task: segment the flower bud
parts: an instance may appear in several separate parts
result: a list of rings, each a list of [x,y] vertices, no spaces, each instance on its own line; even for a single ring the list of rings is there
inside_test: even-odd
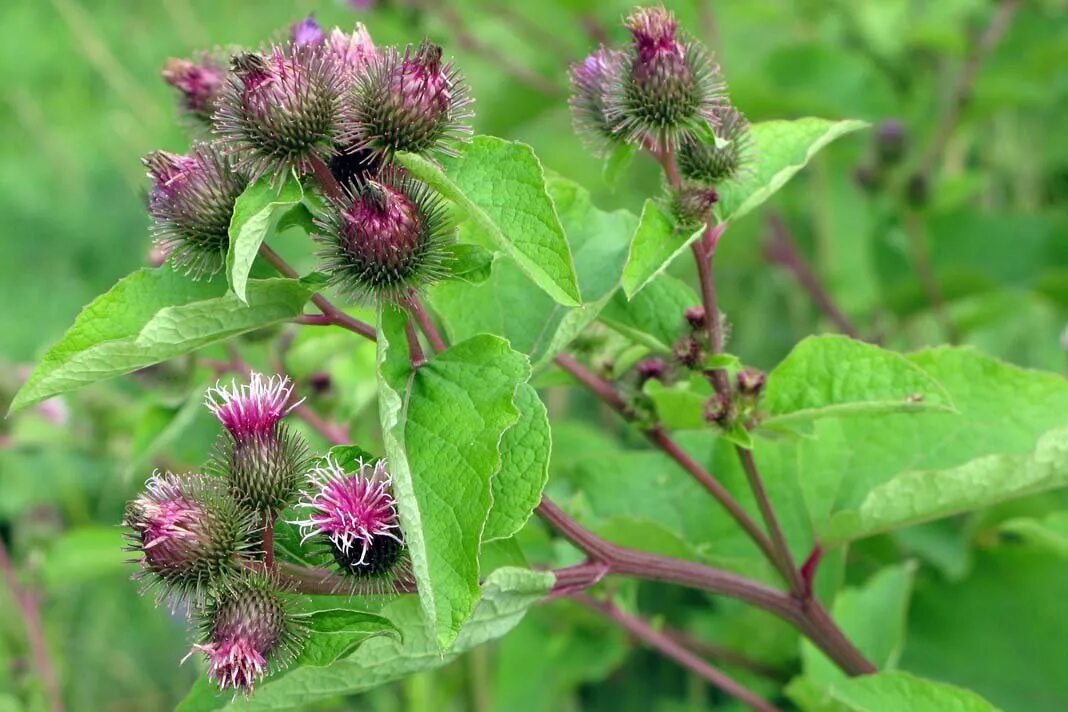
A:
[[[170,85],[179,91],[181,108],[195,119],[209,126],[227,78],[227,70],[210,55],[205,54],[196,62],[186,59],[172,58],[167,61],[162,71],[162,77]]]
[[[347,85],[351,84],[358,76],[369,68],[378,56],[378,52],[368,31],[362,23],[357,23],[352,33],[346,33],[335,27],[325,39],[324,49],[327,59],[337,71],[343,75]]]
[[[288,601],[271,577],[262,573],[247,572],[216,592],[201,612],[201,642],[194,645],[190,653],[201,651],[207,657],[209,678],[222,689],[231,689],[249,696],[256,683],[271,671],[284,668],[301,651],[306,633],[291,609]]]
[[[129,529],[130,551],[141,551],[143,571],[152,577],[148,581],[161,583],[166,594],[201,598],[209,583],[235,573],[240,565],[238,557],[246,547],[246,541],[255,524],[246,513],[241,511],[220,480],[200,474],[179,475],[155,473],[146,484],[146,490],[127,505],[124,523]]]
[[[712,209],[719,197],[715,189],[700,183],[686,181],[679,189],[670,191],[670,208],[677,225],[681,229],[692,230],[706,223],[710,218]]]
[[[717,184],[740,175],[750,168],[753,158],[753,148],[748,121],[742,113],[732,106],[716,109],[713,123],[714,141],[698,135],[689,136],[681,143],[678,155],[679,170],[684,177],[709,184]]]
[[[638,9],[628,17],[625,23],[633,38],[633,44],[626,56],[619,80],[612,83],[606,103],[606,114],[609,124],[621,131],[626,139],[657,151],[675,147],[681,138],[696,134],[702,123],[716,120],[712,110],[725,103],[724,88],[717,66],[713,65],[702,47],[679,35],[677,21],[671,13],[661,6]]]
[[[709,397],[704,405],[704,416],[707,423],[723,426],[730,422],[732,415],[732,405],[730,395],[726,393],[718,393]]]
[[[442,61],[442,48],[425,40],[416,49],[409,45],[402,54],[392,47],[376,57],[366,72],[357,78],[354,90],[349,95],[350,122],[346,143],[387,156],[400,151],[423,153],[435,150],[452,155],[449,143],[466,138],[472,130],[463,121],[473,115],[469,108],[471,101],[467,87],[451,64]]]
[[[173,266],[197,277],[217,273],[224,264],[229,242],[228,230],[235,201],[247,185],[247,180],[234,171],[231,162],[214,143],[195,143],[188,156],[156,151],[142,158],[153,184],[149,193],[149,212],[153,220],[152,231],[156,242]]]
[[[606,112],[607,97],[612,84],[618,82],[624,59],[622,52],[601,46],[597,51],[589,55],[581,62],[573,64],[570,71],[572,93],[569,103],[576,132],[585,139],[590,148],[598,154],[605,154],[609,147],[622,140],[616,127],[608,119]]]
[[[662,380],[667,371],[667,365],[664,360],[658,357],[652,357],[643,360],[638,363],[636,367],[640,384],[652,379]]]
[[[892,165],[898,163],[904,157],[907,137],[905,125],[900,120],[894,119],[888,119],[880,124],[876,133],[876,147],[879,160],[882,165]]]
[[[323,30],[314,17],[314,13],[310,13],[304,20],[298,21],[292,24],[290,30],[290,34],[291,42],[295,45],[301,45],[316,46],[320,44],[324,41],[325,37]]]
[[[239,387],[234,381],[229,388],[218,385],[208,390],[205,403],[227,430],[218,443],[210,464],[211,469],[225,478],[235,499],[254,512],[277,513],[290,504],[294,499],[307,462],[307,448],[303,439],[288,430],[280,421],[297,404],[287,405],[293,389],[288,378],[276,377],[265,379],[262,374],[252,373],[248,384]]]
[[[297,45],[285,51],[276,47],[267,55],[248,52],[236,55],[232,61],[232,74],[223,93],[214,120],[220,139],[235,156],[235,166],[255,179],[263,175],[280,176],[291,168],[307,173],[313,160],[329,160],[338,131],[340,109],[341,79],[316,47]]]
[[[403,563],[405,548],[403,534],[398,519],[396,503],[390,491],[391,479],[383,459],[372,465],[361,460],[356,471],[348,473],[327,456],[323,466],[314,468],[307,476],[307,488],[297,506],[310,511],[308,519],[292,522],[300,527],[305,541],[313,538],[325,543],[335,561],[344,573],[360,579],[392,580],[398,566]]]
[[[675,344],[674,349],[675,358],[686,367],[692,369],[696,369],[700,367],[703,361],[704,355],[704,351],[699,342],[693,335],[688,335]]]
[[[748,396],[758,396],[763,390],[766,383],[766,377],[764,373],[754,368],[745,368],[738,372],[736,379],[738,390],[741,394]]]
[[[344,200],[331,200],[331,206],[316,220],[321,230],[317,238],[323,246],[319,254],[323,261],[321,267],[329,276],[329,281],[356,301],[379,296],[397,296],[424,287],[440,278],[444,271],[442,247],[449,233],[449,226],[439,197],[423,184],[398,171],[387,171],[376,180],[369,180],[361,186],[348,190]]]

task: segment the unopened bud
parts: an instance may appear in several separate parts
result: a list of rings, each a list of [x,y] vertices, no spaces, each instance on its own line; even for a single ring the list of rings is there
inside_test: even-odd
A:
[[[685,319],[693,330],[698,331],[707,328],[707,316],[705,307],[698,305],[689,307],[685,311]]]
[[[651,379],[662,380],[667,371],[667,365],[664,360],[658,357],[652,357],[643,360],[638,363],[636,367],[640,383],[644,383]]]
[[[690,369],[696,369],[700,367],[703,361],[704,351],[697,339],[691,335],[685,337],[675,344],[674,350],[674,354],[677,360],[686,367]]]
[[[706,422],[722,426],[728,423],[731,418],[732,404],[729,394],[723,393],[718,393],[713,395],[705,402],[704,409],[704,415]]]
[[[609,92],[614,83],[619,83],[624,60],[623,52],[602,47],[571,67],[570,76],[572,91],[569,103],[576,132],[587,142],[590,148],[599,154],[606,153],[608,148],[621,140],[618,130],[608,119],[606,109]]]
[[[314,18],[314,13],[311,13],[303,20],[293,23],[290,32],[291,40],[294,45],[308,45],[313,46],[318,45],[323,42],[325,36],[322,28]]]
[[[907,137],[905,125],[900,120],[894,119],[888,119],[880,124],[876,133],[876,144],[878,156],[881,163],[885,165],[893,165],[897,163],[904,157]]]
[[[766,377],[764,373],[756,369],[750,368],[744,368],[738,372],[736,379],[738,389],[740,393],[748,396],[758,396],[763,390],[766,383]]]
[[[754,152],[749,123],[745,116],[732,105],[715,108],[712,126],[714,138],[698,135],[687,136],[680,145],[678,161],[681,174],[687,178],[709,184],[718,184],[743,174],[751,167],[754,157]]]
[[[717,191],[713,188],[694,182],[686,182],[682,187],[671,191],[671,211],[678,227],[682,229],[692,230],[706,223],[710,218],[713,207],[719,198]]]
[[[209,125],[226,81],[227,69],[209,55],[204,55],[197,61],[174,58],[168,59],[162,71],[163,79],[180,93],[182,109],[202,123]]]

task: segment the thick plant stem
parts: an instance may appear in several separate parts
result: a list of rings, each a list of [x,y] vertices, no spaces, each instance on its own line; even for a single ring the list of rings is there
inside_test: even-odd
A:
[[[345,200],[345,194],[344,190],[331,171],[328,165],[318,156],[313,156],[310,160],[312,171],[317,181],[324,192],[327,196],[336,201],[341,202]]]
[[[267,513],[264,517],[264,527],[262,536],[262,540],[264,551],[264,562],[268,571],[273,571],[275,568],[274,533],[275,521],[273,513]]]
[[[791,591],[796,595],[804,597],[810,589],[804,582],[800,572],[794,561],[779,521],[774,511],[756,464],[752,451],[735,445],[737,454],[745,472],[750,487],[758,504],[763,520],[770,533],[776,557],[779,561],[778,569],[786,574]]]
[[[413,316],[435,352],[442,352],[448,347],[418,295],[413,292],[403,301],[409,312]]]
[[[725,342],[722,321],[716,294],[712,264],[718,240],[726,226],[715,226],[711,217],[707,223],[704,235],[691,246],[697,267],[708,336],[708,351],[714,355],[723,353]],[[730,395],[730,385],[726,371],[720,368],[712,371],[711,380],[718,394]]]
[[[767,536],[725,487],[710,473],[698,463],[675,442],[660,426],[644,431],[650,442],[673,459],[708,491],[721,504],[771,561],[776,562],[773,545]],[[634,416],[630,408],[613,386],[567,355],[559,355],[555,360],[558,365],[569,373],[625,418],[630,419]]]
[[[409,349],[409,357],[413,369],[419,369],[428,362],[423,351],[412,319],[410,317],[405,324],[405,331],[407,338]]]
[[[320,325],[336,325],[358,334],[373,341],[377,338],[375,328],[368,324],[352,317],[340,310],[321,294],[317,293],[311,296],[311,300],[322,313],[321,318],[317,315],[302,316],[297,318],[297,322]],[[297,279],[299,275],[281,256],[266,244],[260,246],[259,254],[282,274],[288,278]]]
[[[779,709],[751,691],[680,644],[662,631],[656,629],[640,618],[628,614],[609,601],[599,601],[585,595],[579,594],[572,597],[579,603],[620,625],[639,641],[669,658],[724,692],[742,702],[757,712],[779,712]]]
[[[50,712],[63,712],[64,708],[57,675],[48,649],[39,607],[34,594],[22,586],[18,579],[18,574],[1,537],[0,540],[0,572],[3,576],[10,594],[20,612],[33,658],[34,664],[49,702]]]
[[[631,550],[608,542],[583,527],[544,496],[537,512],[544,520],[590,557],[590,562],[556,571],[557,587],[570,595],[595,584],[607,575],[619,575],[678,584],[736,598],[769,612],[794,625],[845,672],[851,675],[875,673],[877,669],[844,635],[827,612],[815,599],[803,600],[732,573],[689,561]]]

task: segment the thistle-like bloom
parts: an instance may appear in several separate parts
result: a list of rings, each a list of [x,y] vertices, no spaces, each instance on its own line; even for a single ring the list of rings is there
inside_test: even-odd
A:
[[[241,510],[220,479],[198,474],[179,475],[155,473],[146,484],[146,490],[127,505],[124,523],[129,529],[130,550],[142,553],[141,563],[149,585],[161,584],[161,598],[170,596],[177,600],[184,596],[200,599],[209,584],[235,574],[240,568],[240,556],[246,552],[248,536],[255,526],[249,515]]]
[[[394,48],[383,51],[357,79],[353,90],[348,93],[349,118],[350,124],[345,144],[386,156],[401,151],[424,153],[435,150],[449,155],[456,153],[449,144],[465,139],[472,131],[465,121],[472,115],[468,88],[452,64],[443,61],[441,47],[424,40],[417,49],[409,45],[402,54]]]
[[[299,653],[306,635],[275,580],[265,574],[247,572],[216,592],[201,612],[201,642],[194,645],[189,656],[200,650],[208,660],[208,677],[221,688],[249,695],[257,682],[271,671],[283,668]]]
[[[301,402],[291,403],[293,384],[288,377],[274,375],[268,379],[261,373],[253,372],[247,384],[239,385],[233,380],[229,387],[217,384],[208,390],[205,399],[206,406],[219,420],[235,440],[244,441],[254,437],[272,434],[283,417]]]
[[[439,196],[421,183],[398,171],[386,171],[376,180],[369,180],[360,186],[349,189],[343,202],[332,199],[329,208],[316,219],[320,230],[317,238],[321,244],[322,269],[329,275],[329,281],[355,300],[403,295],[412,289],[420,289],[441,278],[445,271],[443,247],[451,231]]]
[[[241,53],[232,59],[233,72],[227,83],[214,118],[216,130],[229,151],[234,154],[236,167],[255,179],[265,175],[280,176],[291,168],[308,173],[313,160],[328,160],[333,150],[340,120],[342,83],[339,74],[333,71],[318,47],[298,45],[285,50],[274,48],[269,54]]]
[[[323,466],[314,468],[307,477],[307,488],[297,506],[310,510],[309,518],[295,522],[301,529],[304,541],[317,537],[327,542],[335,560],[345,573],[361,578],[387,577],[404,555],[404,541],[398,520],[396,503],[390,491],[391,479],[383,459],[372,465],[361,460],[356,471],[349,474],[328,457]]]
[[[228,230],[234,204],[247,185],[246,179],[234,171],[231,163],[215,143],[197,143],[187,156],[158,151],[148,154],[143,160],[153,184],[149,194],[149,212],[153,220],[152,229],[156,242],[173,266],[196,277],[214,274],[223,266],[229,242]]]
[[[314,18],[314,13],[308,15],[305,19],[291,24],[290,33],[291,42],[295,45],[306,45],[315,46],[320,44],[325,40],[325,35],[322,28]]]
[[[702,122],[714,122],[713,109],[725,103],[724,86],[718,70],[700,45],[680,36],[676,19],[663,6],[639,9],[630,15],[625,23],[633,38],[633,45],[626,54],[619,80],[612,83],[606,99],[605,113],[608,123],[622,133],[627,140],[657,151],[675,147],[681,138],[692,135],[699,130]]]
[[[290,504],[295,498],[307,461],[307,446],[303,439],[286,428],[281,419],[297,404],[288,405],[293,390],[288,378],[274,377],[267,379],[261,374],[253,373],[247,385],[216,386],[208,391],[205,402],[227,430],[218,443],[209,465],[211,471],[224,477],[234,498],[254,512],[276,513]]]
[[[576,132],[584,139],[592,150],[599,154],[607,152],[608,148],[622,140],[617,127],[610,122],[606,114],[607,97],[611,87],[619,81],[624,59],[623,52],[601,46],[598,50],[588,56],[581,62],[573,64],[570,71],[572,93],[569,103]]]
[[[179,92],[182,109],[195,119],[209,126],[226,80],[227,70],[209,54],[204,54],[196,61],[186,59],[172,58],[167,61],[162,71],[162,78]]]
[[[685,177],[708,184],[716,184],[742,176],[750,169],[754,158],[754,152],[749,123],[743,114],[733,106],[726,106],[715,110],[714,138],[694,135],[686,138],[679,147],[678,162],[680,171]]]
[[[352,33],[346,33],[335,27],[325,39],[324,50],[327,59],[337,71],[343,75],[347,88],[358,76],[369,68],[378,56],[378,52],[368,31],[362,23],[357,23]]]

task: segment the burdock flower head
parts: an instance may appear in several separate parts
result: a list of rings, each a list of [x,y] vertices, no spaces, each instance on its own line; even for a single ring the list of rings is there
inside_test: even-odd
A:
[[[626,139],[654,150],[662,150],[676,146],[680,138],[691,135],[700,128],[702,122],[714,120],[713,109],[725,102],[723,85],[718,70],[701,46],[680,35],[677,22],[673,15],[662,6],[638,9],[626,19],[625,24],[632,34],[633,42],[624,59],[624,66],[618,81],[614,82],[607,97],[605,114],[610,125],[618,128]]]
[[[341,81],[316,46],[292,45],[287,49],[275,48],[265,55],[251,52],[240,53],[232,59],[232,72],[214,118],[217,133],[235,158],[236,167],[255,178],[265,175],[279,176],[292,167],[306,173],[314,160],[328,160],[332,152],[340,121]]]
[[[328,456],[322,466],[314,468],[307,477],[307,486],[297,507],[309,510],[308,518],[293,523],[300,527],[305,540],[316,538],[327,545],[332,556],[344,573],[365,580],[379,579],[391,581],[404,554],[404,539],[398,520],[396,503],[390,491],[391,479],[384,460],[380,460],[373,464],[360,460],[354,472],[347,472]]]
[[[130,550],[141,552],[142,562],[149,586],[157,582],[161,587],[161,596],[201,598],[209,583],[234,574],[240,569],[240,558],[247,546],[248,536],[255,526],[248,514],[243,513],[220,480],[200,474],[177,475],[155,473],[146,484],[146,490],[127,505],[124,523],[129,529]]]
[[[257,512],[276,513],[286,507],[294,498],[307,462],[307,448],[302,438],[287,429],[281,419],[297,404],[289,404],[293,387],[287,377],[276,376],[269,379],[258,373],[252,373],[247,384],[216,385],[207,392],[206,405],[226,428],[211,461],[211,469],[225,478],[234,497],[248,508]]]
[[[298,21],[292,24],[290,30],[290,34],[291,42],[295,45],[309,45],[313,46],[321,44],[325,38],[323,30],[314,17],[314,13],[307,16],[304,20]]]
[[[454,152],[450,146],[452,142],[465,139],[471,131],[464,121],[472,115],[470,109],[471,99],[466,85],[452,65],[443,61],[441,47],[425,40],[416,49],[410,45],[401,53],[392,47],[377,56],[368,68],[357,80],[354,88],[348,96],[350,126],[346,144],[387,156],[400,151],[424,153],[434,150],[449,154]]]
[[[369,68],[378,56],[378,52],[368,31],[362,23],[357,23],[352,33],[347,33],[336,27],[326,36],[324,48],[327,60],[342,74],[347,84],[353,81],[363,72]]]
[[[172,265],[197,277],[216,273],[224,264],[229,242],[228,231],[235,201],[247,186],[247,180],[233,170],[231,162],[214,143],[197,143],[187,156],[160,151],[149,154],[143,159],[153,184],[149,193],[149,212],[153,220],[152,231],[157,243]]]
[[[290,608],[290,603],[275,581],[268,575],[247,571],[228,585],[218,590],[201,612],[200,642],[194,645],[190,655],[200,650],[207,657],[209,678],[220,687],[247,695],[252,692],[256,683],[271,671],[283,668],[299,653],[305,638],[305,632]]]
[[[162,71],[162,78],[179,92],[182,109],[195,119],[210,126],[212,117],[226,80],[227,69],[210,54],[204,54],[197,60],[172,58],[167,61]]]
[[[598,50],[586,57],[583,61],[573,64],[570,71],[572,94],[569,102],[576,132],[586,139],[591,149],[599,153],[604,153],[612,145],[622,140],[616,126],[609,122],[606,112],[606,103],[609,90],[618,81],[624,58],[623,52],[601,46]]]
[[[698,227],[706,222],[709,218],[714,205],[718,200],[718,194],[715,189],[706,185],[692,181],[686,181],[683,185],[670,191],[670,208],[679,228],[689,230]]]
[[[317,238],[323,246],[319,253],[330,281],[355,300],[384,296],[388,297],[402,295],[411,289],[420,289],[439,279],[444,271],[443,247],[451,231],[440,198],[423,184],[397,170],[386,170],[379,178],[349,189],[343,200],[331,200],[331,206],[317,220],[320,230]]]
[[[680,171],[685,177],[708,184],[716,184],[743,175],[751,168],[754,152],[749,123],[743,114],[733,106],[724,106],[716,110],[713,130],[714,136],[689,136],[679,145],[678,162]]]

